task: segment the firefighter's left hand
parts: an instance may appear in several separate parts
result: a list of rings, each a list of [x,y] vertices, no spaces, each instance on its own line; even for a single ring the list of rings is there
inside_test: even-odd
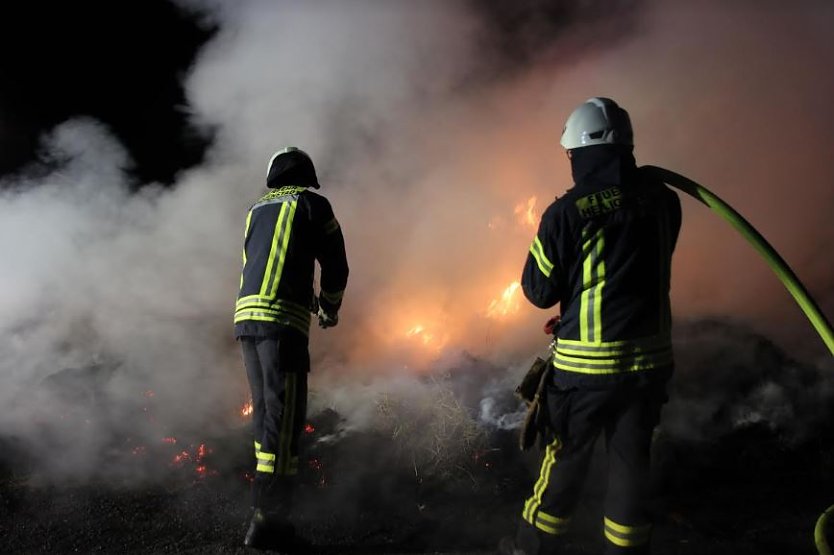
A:
[[[339,320],[338,313],[329,314],[321,307],[319,307],[318,314],[318,323],[320,327],[324,329],[336,326]]]

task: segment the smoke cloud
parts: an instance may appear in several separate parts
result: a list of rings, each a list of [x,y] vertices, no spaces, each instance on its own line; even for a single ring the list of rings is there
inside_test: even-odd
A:
[[[632,113],[638,162],[665,166],[701,182],[743,213],[792,265],[828,314],[834,313],[834,268],[828,259],[834,231],[828,220],[834,198],[832,77],[834,8],[818,2],[704,2],[530,3],[529,8],[507,11],[483,2],[228,2],[183,0],[179,4],[220,28],[184,80],[193,121],[216,130],[215,142],[201,166],[182,173],[172,189],[149,185],[130,194],[125,176],[131,157],[102,124],[88,119],[67,120],[43,139],[43,161],[8,182],[0,195],[0,353],[0,433],[37,439],[43,424],[73,423],[58,445],[75,454],[64,465],[90,473],[107,438],[127,434],[139,441],[176,431],[240,425],[239,408],[248,398],[242,365],[232,334],[231,318],[236,291],[245,211],[263,190],[266,161],[276,149],[292,143],[310,152],[345,233],[352,272],[339,327],[311,335],[313,410],[331,406],[346,416],[347,427],[373,425],[379,394],[410,397],[428,374],[461,368],[461,357],[474,357],[487,370],[463,381],[474,415],[496,426],[511,426],[517,406],[504,394],[547,343],[539,324],[550,314],[525,305],[518,292],[501,297],[518,278],[540,213],[571,185],[568,163],[557,144],[564,120],[576,105],[594,94],[613,97]],[[815,370],[829,393],[832,374],[817,336],[772,273],[743,240],[696,202],[684,199],[684,225],[673,266],[673,304],[679,322],[729,318],[743,328],[772,338],[796,363]],[[688,406],[722,407],[735,402],[729,370],[755,375],[756,366],[733,349],[716,349],[722,355],[707,361],[715,386],[710,396],[679,404],[672,428],[682,435],[711,434],[715,410],[686,410]],[[778,394],[798,383],[793,374],[775,372],[747,393],[727,427],[758,419],[784,423],[798,398]],[[108,419],[87,418],[90,428],[80,430],[66,413],[101,396],[109,399]],[[63,369],[75,369],[91,385],[75,395],[43,385]],[[681,384],[702,383],[701,367],[682,362]],[[144,417],[152,397],[153,419]]]

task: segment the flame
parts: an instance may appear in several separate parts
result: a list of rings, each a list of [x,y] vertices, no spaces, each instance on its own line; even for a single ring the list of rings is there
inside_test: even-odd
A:
[[[241,416],[246,417],[246,416],[250,416],[253,412],[253,402],[250,400],[243,405],[240,411]]]
[[[448,341],[449,337],[447,334],[439,335],[422,324],[417,324],[413,326],[405,333],[406,337],[413,338],[421,342],[423,346],[437,351],[441,351]]]
[[[514,212],[518,218],[518,222],[523,226],[536,229],[538,221],[538,215],[534,209],[537,200],[537,196],[532,196],[524,203],[520,203],[514,208]]]
[[[430,344],[434,338],[433,334],[427,331],[423,325],[419,324],[412,327],[406,334],[407,337],[417,337],[426,345]]]
[[[520,282],[513,280],[504,290],[500,297],[491,301],[486,312],[487,317],[494,318],[504,317],[517,312],[520,308],[520,302],[517,294],[520,287]]]

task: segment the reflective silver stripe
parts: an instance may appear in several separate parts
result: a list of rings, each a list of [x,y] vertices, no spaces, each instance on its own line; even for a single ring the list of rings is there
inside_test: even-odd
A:
[[[334,232],[340,228],[340,224],[335,217],[328,222],[324,225],[324,234],[328,235]]]
[[[538,267],[544,276],[549,278],[555,265],[547,258],[544,252],[543,246],[538,236],[536,236],[533,241],[530,247],[530,252],[536,262]]]
[[[322,289],[320,292],[320,297],[332,304],[337,304],[341,302],[343,298],[344,290],[332,293],[326,291]]]
[[[559,338],[556,348],[556,352],[569,356],[604,357],[611,357],[671,349],[671,338],[669,334],[659,334],[659,335],[636,339],[602,342],[592,342]]]

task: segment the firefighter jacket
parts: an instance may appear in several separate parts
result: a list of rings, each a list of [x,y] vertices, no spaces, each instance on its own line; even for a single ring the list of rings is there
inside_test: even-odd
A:
[[[348,276],[348,268],[343,237],[340,226],[327,199],[303,186],[283,185],[268,193],[252,206],[246,218],[242,273],[234,318],[236,336],[271,336],[287,329],[297,330],[307,337],[311,320],[311,308],[314,303],[314,263],[318,260],[321,270],[319,304],[326,313],[335,314],[340,307]]]
[[[676,243],[681,222],[680,203],[676,193],[635,166],[630,149],[606,145],[573,149],[572,160],[575,186],[550,205],[543,215],[523,269],[522,288],[527,298],[537,307],[549,308],[560,302],[561,322],[553,354],[554,382],[559,387],[606,387],[629,377],[668,378],[673,362],[671,339],[670,276],[671,257]]]

